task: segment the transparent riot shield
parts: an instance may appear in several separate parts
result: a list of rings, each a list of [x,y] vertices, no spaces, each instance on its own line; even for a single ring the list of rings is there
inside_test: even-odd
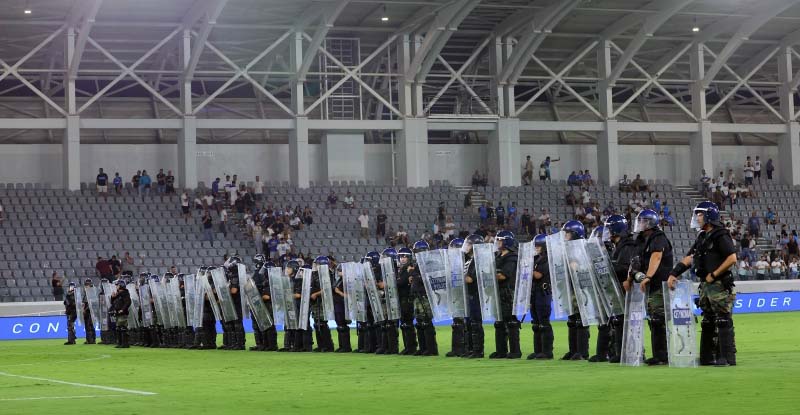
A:
[[[138,315],[140,307],[140,303],[138,291],[134,283],[129,283],[126,287],[130,295],[131,300],[131,304],[129,308],[129,314],[128,323],[130,329],[135,329],[140,327],[141,323]]]
[[[184,278],[185,313],[186,327],[193,327],[197,326],[195,319],[196,295],[196,275],[186,274]]]
[[[101,325],[102,318],[101,313],[101,309],[98,296],[99,294],[97,287],[91,286],[84,286],[86,299],[88,304],[93,323],[96,328]]]
[[[599,238],[593,237],[588,240],[585,245],[587,255],[592,263],[597,286],[604,312],[608,316],[622,315],[624,311],[625,300],[618,279],[616,275],[607,251]]]
[[[330,270],[328,265],[318,265],[318,275],[321,292],[322,307],[325,320],[330,321],[335,320],[335,314],[333,292]]]
[[[149,284],[143,284],[139,286],[139,295],[142,319],[142,327],[151,327],[154,322],[154,317],[153,302],[151,294],[149,287]]]
[[[447,249],[436,249],[415,254],[415,258],[420,270],[427,296],[430,303],[433,316],[433,321],[441,321],[453,318],[448,310],[449,304],[447,283],[450,273],[448,268],[447,253]]]
[[[695,318],[692,307],[693,303],[693,283],[688,280],[682,280],[677,283],[675,290],[670,290],[666,282],[662,283],[664,297],[665,313],[667,324],[669,363],[670,367],[698,367],[698,362]]]
[[[518,254],[517,271],[515,286],[513,308],[512,312],[522,322],[529,309],[531,292],[533,281],[534,258],[535,252],[533,241],[519,244]]]
[[[216,295],[210,281],[209,281],[208,277],[210,273],[207,272],[201,279],[200,277],[199,283],[202,284],[205,299],[207,299],[212,309],[212,313],[217,321],[221,321],[223,317],[217,301],[216,299]],[[201,323],[202,321],[202,308],[205,306],[205,302],[201,300],[202,305],[199,309],[201,313],[199,316]],[[198,297],[203,298],[203,295]]]
[[[80,284],[76,284],[74,291],[76,306],[77,319],[76,322],[79,326],[84,326],[83,307],[83,301],[84,297],[83,292],[83,286]]]
[[[233,321],[239,318],[230,291],[230,286],[225,276],[225,270],[222,268],[216,268],[211,270],[211,274],[217,299],[218,299],[223,319],[226,322]]]
[[[265,305],[259,290],[252,277],[246,275],[246,279],[242,283],[243,302],[247,302],[247,307],[251,310],[252,315],[259,330],[263,331],[268,329],[273,326],[273,322]]]
[[[498,291],[496,276],[495,259],[493,245],[486,243],[476,244],[472,246],[475,265],[478,288],[482,317],[484,321],[497,321],[502,320],[502,314],[500,308],[500,301]]]
[[[572,294],[571,289],[563,236],[561,231],[546,237],[548,262],[550,277],[553,302],[554,317],[557,319],[563,319],[571,315],[575,314],[571,299]]]
[[[387,320],[399,320],[401,317],[399,301],[399,294],[396,281],[396,272],[393,260],[391,257],[385,257],[380,260],[380,264],[384,286],[387,315]]]
[[[156,281],[151,279],[149,283],[150,292],[153,300],[153,304],[157,323],[167,328],[171,327],[171,318],[170,320],[168,309],[165,304],[165,297],[163,294],[163,289],[160,281]]]
[[[351,262],[342,264],[345,294],[345,309],[348,319],[352,321],[367,321],[366,304],[366,296],[363,278],[363,272],[360,263]]]
[[[187,327],[186,313],[184,309],[183,302],[180,291],[180,282],[176,276],[169,284],[171,295],[173,299],[172,306],[174,311],[172,314],[176,327],[183,328]],[[185,278],[184,280],[184,293],[185,291]]]
[[[586,254],[585,247],[586,240],[582,239],[570,241],[565,241],[565,251],[568,262],[568,268],[581,317],[582,324],[586,326],[607,324],[607,316],[604,314],[595,283],[594,273],[592,264]]]
[[[298,310],[295,306],[293,284],[291,278],[285,274],[281,274],[283,294],[282,298],[286,315],[286,324],[285,329],[299,329],[299,319]]]
[[[298,272],[297,278],[302,278],[302,286],[298,322],[298,328],[302,330],[306,330],[309,328],[310,300],[313,270],[302,267]]]
[[[101,331],[105,331],[109,330],[109,314],[108,303],[102,292],[98,297],[100,319],[99,323]]]
[[[450,315],[454,318],[464,318],[468,316],[467,292],[465,281],[465,276],[464,255],[461,248],[447,248],[447,257],[449,272],[449,277],[447,281],[448,298],[449,302],[448,307]]]
[[[644,324],[646,313],[646,294],[641,291],[639,283],[633,283],[631,289],[626,295],[625,315],[623,333],[623,341],[621,355],[621,365],[632,366],[640,366],[643,362],[644,332]]]
[[[367,262],[361,264],[364,277],[364,284],[366,293],[370,303],[373,316],[375,322],[382,322],[386,320],[380,294],[377,286],[377,282],[373,272],[371,264]]]
[[[286,328],[286,313],[284,297],[285,292],[283,286],[284,280],[281,268],[276,267],[268,268],[268,275],[270,287],[270,295],[273,312],[273,324]]]

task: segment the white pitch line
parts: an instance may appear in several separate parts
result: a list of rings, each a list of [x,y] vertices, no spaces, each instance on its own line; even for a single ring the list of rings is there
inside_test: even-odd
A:
[[[0,372],[0,375],[9,377],[13,377],[25,379],[43,381],[53,383],[82,387],[105,390],[140,395],[157,395],[157,393],[151,392],[119,388],[107,386],[87,384],[77,383],[45,378],[17,375],[4,372]]]
[[[87,395],[67,396],[63,396],[59,397],[55,396],[47,397],[37,397],[15,398],[6,398],[0,399],[0,401],[22,401],[43,400],[66,399],[96,398],[115,397],[125,396],[127,395],[114,394],[109,395]]]
[[[31,363],[19,364],[0,366],[0,368],[16,367],[25,366],[33,366],[43,364],[50,364],[48,365],[64,363],[81,362],[85,362],[106,359],[111,357],[111,355],[104,355],[106,354],[93,358],[82,359],[76,360],[60,361],[52,362],[43,362]],[[23,354],[26,356],[32,356],[29,354]]]

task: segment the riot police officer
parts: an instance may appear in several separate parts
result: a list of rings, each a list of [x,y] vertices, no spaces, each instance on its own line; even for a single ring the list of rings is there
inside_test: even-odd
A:
[[[573,285],[571,302],[572,301],[573,314],[569,315],[567,320],[568,332],[568,341],[569,345],[568,352],[563,356],[561,360],[586,360],[589,356],[589,343],[590,335],[589,328],[583,325],[582,317],[580,313],[575,292],[575,288]],[[586,235],[584,226],[580,221],[572,220],[565,223],[562,228],[565,241],[584,239]],[[571,279],[568,283],[572,285]]]
[[[467,332],[466,337],[470,340],[466,343],[469,350],[464,357],[471,358],[484,358],[484,334],[482,312],[482,306],[480,300],[473,245],[484,243],[484,239],[479,235],[474,234],[467,237],[462,247],[465,257],[464,263],[466,268],[465,281],[467,289],[468,301],[468,317],[466,322]]]
[[[612,248],[610,257],[614,271],[618,281],[622,285],[627,279],[627,275],[630,268],[632,258],[636,255],[636,244],[630,233],[628,222],[623,215],[610,215],[604,224],[603,241],[612,244]],[[616,315],[609,318],[609,324],[611,331],[611,342],[612,346],[609,351],[609,363],[619,363],[621,358],[624,322],[624,315]]]
[[[88,295],[87,287],[92,287],[93,285],[92,280],[87,278],[84,282],[84,290],[83,303],[81,306],[83,309],[83,315],[84,325],[86,336],[86,340],[83,344],[96,344],[96,331],[94,326],[94,322],[92,317],[90,307],[87,299]]]
[[[598,325],[598,334],[596,342],[596,353],[587,360],[590,362],[606,362],[609,360],[611,337],[611,319],[610,317],[607,323]],[[603,241],[604,226],[598,226],[593,230],[590,238],[595,238],[600,241]],[[602,243],[610,255],[612,248],[612,243]]]
[[[202,344],[201,349],[217,349],[216,340],[217,336],[216,325],[216,317],[214,313],[214,308],[212,308],[212,302],[216,305],[216,299],[213,290],[214,282],[211,273],[216,267],[209,267],[205,269],[205,274],[202,273],[203,269],[201,267],[201,278],[206,278],[208,283],[212,289],[211,293],[207,292],[203,294],[204,301],[202,321]]]
[[[77,319],[77,309],[75,297],[76,284],[73,282],[69,282],[67,293],[63,302],[65,309],[65,314],[67,318],[68,338],[64,345],[74,345],[76,339],[75,322]]]
[[[718,206],[706,200],[695,207],[691,223],[691,227],[699,232],[698,237],[686,256],[674,268],[670,273],[668,280],[669,287],[673,290],[680,276],[691,267],[701,280],[699,306],[702,310],[703,318],[701,325],[700,352],[700,364],[722,366],[736,365],[736,353],[732,313],[736,295],[731,268],[737,260],[735,247],[729,231],[721,224]]]
[[[382,278],[382,273],[380,269],[380,254],[376,251],[370,251],[363,257],[362,262],[370,266],[375,282],[375,288],[378,292],[379,304],[373,304],[367,295],[368,334],[367,338],[369,342],[367,346],[368,351],[377,354],[386,354],[387,337],[386,328],[386,321],[375,321],[373,311],[373,307],[382,310],[384,317],[386,313],[385,298],[382,294],[385,287]]]
[[[546,235],[540,234],[534,237],[535,254],[533,276],[533,284],[531,288],[530,306],[531,324],[533,335],[534,352],[526,356],[528,360],[534,359],[549,360],[553,359],[553,347],[554,335],[550,320],[552,296],[546,240]]]
[[[514,291],[517,267],[516,241],[514,235],[509,231],[502,231],[497,233],[495,240],[498,250],[495,265],[502,320],[495,322],[495,335],[496,351],[489,356],[490,359],[503,358],[516,359],[521,357],[520,342],[519,336],[521,323],[513,313]]]
[[[425,290],[423,281],[415,258],[415,262],[410,265],[408,270],[409,280],[411,286],[410,290],[414,303],[414,316],[417,323],[416,327],[419,346],[419,350],[413,355],[434,356],[438,355],[438,348],[435,329],[432,321],[433,315],[429,299]],[[421,240],[414,243],[413,247],[413,251],[415,255],[421,252],[428,251],[430,248],[427,242]]]
[[[242,261],[238,255],[232,255],[226,262],[224,266],[226,278],[229,285],[229,290],[237,316],[237,318],[229,323],[230,336],[228,349],[233,350],[245,350],[245,344],[246,340],[243,322],[242,307],[242,300],[240,290],[240,283],[239,279],[238,266]]]
[[[380,277],[381,294],[384,312],[388,319],[383,324],[383,347],[386,354],[399,354],[398,329],[398,324],[396,320],[389,319],[389,313],[388,300],[386,297],[386,282],[383,278],[382,266],[379,265],[376,269],[376,279]],[[381,258],[390,258],[392,267],[396,266],[397,252],[394,248],[388,247],[381,252]]]
[[[350,330],[349,325],[351,321],[347,319],[344,300],[345,296],[344,287],[344,280],[341,268],[337,266],[333,257],[328,256],[330,270],[335,270],[334,295],[334,315],[337,326],[338,348],[334,351],[337,353],[348,353],[352,352],[350,336]]]
[[[417,351],[417,335],[414,324],[414,304],[411,289],[410,279],[412,271],[415,270],[413,262],[413,252],[408,248],[402,248],[398,251],[397,258],[398,270],[396,279],[396,283],[398,290],[401,318],[400,325],[404,345],[404,349],[399,353],[402,355],[414,355]]]
[[[115,317],[117,338],[118,340],[116,348],[129,348],[128,322],[129,314],[129,309],[131,305],[131,299],[125,283],[122,279],[115,282],[118,287],[116,293],[112,294],[111,298],[112,306],[112,310]]]
[[[451,351],[445,354],[446,357],[462,357],[466,352],[467,347],[466,346],[466,318],[462,318],[454,317],[451,326],[452,331],[451,342]],[[464,244],[464,239],[457,238],[451,241],[448,248],[462,249]],[[465,268],[468,266],[465,262]],[[466,276],[466,269],[464,271]]]
[[[662,282],[666,281],[673,264],[673,257],[672,246],[666,235],[659,227],[659,215],[654,211],[646,208],[637,216],[633,232],[637,234],[636,243],[638,254],[638,261],[634,258],[631,269],[632,273],[624,285],[626,290],[629,290],[633,280],[641,280],[640,289],[648,294],[647,305],[651,335],[652,357],[644,361],[649,365],[663,365],[668,363],[665,315],[663,299]]]
[[[263,254],[256,254],[253,258],[253,282],[260,293],[265,282],[268,278],[266,274],[266,269],[264,266],[266,259]],[[265,331],[260,330],[258,326],[255,322],[256,320],[251,309],[251,321],[254,322],[253,327],[253,331],[255,342],[254,346],[249,347],[250,351],[266,351],[265,340]]]
[[[310,313],[310,307],[304,315],[301,309],[305,270],[301,276],[299,268],[293,277],[292,282],[294,301],[294,305],[298,318],[298,329],[294,331],[294,338],[292,351],[297,352],[312,352],[313,348],[313,334],[309,319]],[[306,321],[306,329],[301,329],[299,325],[301,321]],[[302,270],[311,269],[311,264],[301,266]],[[300,261],[296,261],[299,265]]]
[[[329,259],[325,256],[318,256],[314,261],[314,267],[311,286],[310,303],[311,315],[314,321],[314,331],[316,336],[318,347],[312,350],[316,352],[333,352],[334,348],[330,330],[328,324],[324,311],[322,287],[321,280],[325,278],[332,282],[332,278],[330,271],[322,273],[320,265],[329,265]]]

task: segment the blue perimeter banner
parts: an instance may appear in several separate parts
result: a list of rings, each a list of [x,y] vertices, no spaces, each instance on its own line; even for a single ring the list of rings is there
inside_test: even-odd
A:
[[[0,318],[0,340],[53,339],[65,339],[67,335],[67,322],[65,316],[42,316],[40,317],[6,317]],[[800,311],[800,292],[783,292],[779,293],[738,293],[734,308],[734,314]],[[85,336],[84,327],[76,325],[76,334],[79,340]],[[252,333],[252,324],[249,319],[245,321],[245,330]],[[448,321],[436,322],[436,325],[448,325],[452,322]],[[217,322],[217,332],[222,333],[221,326]],[[333,329],[336,323],[330,322]],[[695,310],[698,315],[699,310]]]

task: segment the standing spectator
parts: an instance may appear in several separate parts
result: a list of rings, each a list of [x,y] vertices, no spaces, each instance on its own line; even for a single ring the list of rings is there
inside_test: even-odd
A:
[[[533,164],[530,155],[528,155],[523,169],[523,175],[522,177],[523,185],[531,185],[533,174]]]
[[[769,208],[765,214],[765,223],[769,225],[776,225],[777,223],[777,219],[776,215],[774,211],[772,211],[771,207],[767,207]]]
[[[264,185],[264,183],[260,181],[260,176],[256,176],[255,181],[253,185],[253,189],[255,198],[257,201],[261,201],[263,197]]]
[[[743,258],[739,262],[737,266],[737,271],[739,278],[739,280],[744,281],[748,281],[751,271],[750,265],[747,259]]]
[[[98,174],[96,178],[96,185],[98,194],[101,194],[105,199],[107,196],[108,187],[107,185],[108,180],[108,176],[101,167]]]
[[[396,242],[402,244],[406,246],[410,246],[410,241],[407,233],[402,225],[398,225],[398,230],[396,233]]]
[[[384,214],[379,208],[377,216],[376,236],[382,237],[386,237],[386,226],[388,218],[386,214]]]
[[[618,187],[620,192],[628,192],[630,191],[631,183],[626,174],[622,176],[624,177],[618,181]]]
[[[547,181],[551,181],[551,176],[552,178],[551,171],[551,163],[557,162],[560,161],[560,158],[556,159],[551,159],[551,157],[547,156],[543,164],[544,164],[546,171],[546,177]]]
[[[369,238],[369,216],[366,210],[363,210],[361,215],[357,219],[360,225],[360,234],[361,238]]]
[[[140,188],[139,188],[141,176],[141,170],[138,170],[134,176],[133,176],[131,181],[132,185],[132,187],[131,191],[135,191],[140,193],[138,194],[141,194]]]
[[[444,227],[446,216],[444,202],[440,202],[438,207],[437,210],[437,224],[440,228]]]
[[[350,191],[349,190],[346,194],[345,198],[343,200],[344,207],[348,208],[349,209],[353,209],[354,207],[354,199]]]
[[[204,206],[203,201],[199,196],[199,194],[195,196],[194,202],[195,208],[198,212],[204,210],[206,210]]]
[[[775,169],[772,158],[768,159],[766,167],[767,177],[768,181],[773,179],[773,173]],[[760,180],[760,173],[759,175],[759,182]]]
[[[112,255],[112,256],[109,262],[110,266],[111,266],[113,275],[119,275],[122,271],[122,262],[118,259],[116,255]]]
[[[117,171],[113,180],[113,184],[115,191],[116,195],[120,195],[121,193],[122,188],[123,184],[122,183],[122,179]]]
[[[588,169],[584,171],[583,180],[584,185],[589,186],[593,186],[594,184],[593,178]]]
[[[498,228],[502,228],[505,224],[505,209],[502,204],[502,202],[498,202],[497,206],[495,209],[496,223],[498,227]]]
[[[760,260],[755,263],[756,273],[756,280],[765,280],[766,278],[767,271],[770,265],[767,261],[765,256],[762,256]]]
[[[203,234],[203,240],[212,242],[214,241],[213,228],[213,222],[209,211],[205,211],[202,218]]]
[[[214,197],[211,193],[207,193],[203,198],[201,202],[201,206],[204,210],[208,210],[212,209],[216,210],[216,205]]]
[[[159,169],[159,171],[156,176],[157,182],[157,193],[162,196],[166,191],[166,176],[163,171],[163,169]]]
[[[796,258],[793,258],[788,266],[789,270],[789,277],[792,279],[797,279],[800,275],[800,258],[794,257]]]
[[[290,251],[291,247],[284,237],[281,237],[280,240],[279,244],[277,246],[277,253],[279,258],[285,255]]]
[[[481,225],[486,225],[488,221],[488,209],[486,205],[486,203],[482,203],[478,210]]]
[[[263,249],[262,239],[263,237],[262,232],[262,228],[259,223],[255,223],[252,230],[253,234],[253,238],[256,250],[256,254],[263,254],[262,248]]]
[[[270,258],[274,259],[274,260],[278,258],[277,252],[277,248],[280,243],[277,234],[273,234],[267,243],[268,252]]]
[[[168,170],[168,171],[167,175],[165,179],[166,187],[166,193],[169,194],[174,194],[175,190],[174,186],[175,178],[171,170]]]
[[[220,212],[220,223],[219,228],[224,237],[227,237],[227,229],[226,227],[228,218],[228,214],[227,209],[223,206],[222,210]]]
[[[785,279],[783,278],[785,267],[784,261],[779,257],[775,256],[770,264],[771,272],[771,279]]]
[[[221,178],[217,177],[212,184],[212,186],[211,191],[213,196],[216,197],[218,196],[220,183],[220,179]]]
[[[190,208],[190,203],[188,194],[185,190],[181,196],[181,204],[182,214],[185,220],[185,223],[188,223],[188,219],[191,217]]]
[[[327,198],[327,202],[330,208],[335,208],[338,201],[338,197],[337,196],[333,190],[332,189]]]
[[[130,252],[126,251],[122,259],[122,272],[127,271],[134,272],[135,270],[135,265],[133,257],[130,254]]]
[[[740,242],[741,248],[741,255],[742,259],[746,259],[746,260],[750,261],[754,259],[754,254],[751,248],[751,239],[749,235],[745,233],[743,237]]]
[[[313,212],[311,208],[307,206],[306,206],[303,212],[303,223],[307,226],[308,226],[312,225],[314,221],[313,218]]]
[[[748,156],[745,164],[743,169],[743,173],[746,185],[749,185],[753,183],[754,173],[754,167],[751,161],[750,162],[750,157]]]
[[[532,235],[531,217],[527,208],[524,208],[520,220],[521,230],[524,235]]]
[[[582,204],[585,206],[589,205],[591,201],[591,198],[588,187],[585,187],[582,193],[581,198]]]
[[[722,187],[718,186],[715,191],[712,197],[712,201],[718,206],[720,210],[724,210],[725,209],[724,205],[725,201],[725,198],[722,192]]]
[[[0,203],[0,225],[2,225],[4,221],[4,209],[2,203]]]
[[[748,220],[748,231],[753,237],[758,238],[760,235],[760,220],[758,216],[756,211],[753,211],[750,218]]]
[[[146,170],[143,170],[140,179],[140,195],[142,196],[151,194],[150,193],[151,185],[152,181],[148,174],[147,174]]]
[[[471,188],[465,196],[463,205],[464,207],[464,213],[468,213],[471,210],[472,206],[472,191]]]
[[[756,156],[755,160],[753,164],[753,176],[754,178],[759,180],[760,183],[761,172],[761,170],[762,164],[761,166],[760,156]]]
[[[456,230],[454,221],[452,216],[447,216],[444,228],[445,228],[445,235],[448,240],[454,237],[455,236],[455,232]]]
[[[578,175],[577,175],[575,171],[572,171],[567,180],[567,184],[571,186],[575,186],[579,185],[580,181],[580,179]]]
[[[102,278],[109,278],[113,275],[113,271],[111,267],[110,262],[105,260],[99,256],[95,267],[98,276]]]
[[[538,233],[545,234],[547,233],[547,229],[551,226],[551,220],[548,209],[542,208],[540,215],[537,219],[538,223]]]
[[[51,278],[52,293],[56,301],[63,301],[64,290],[63,287],[63,281],[58,275],[57,271],[53,271]]]

